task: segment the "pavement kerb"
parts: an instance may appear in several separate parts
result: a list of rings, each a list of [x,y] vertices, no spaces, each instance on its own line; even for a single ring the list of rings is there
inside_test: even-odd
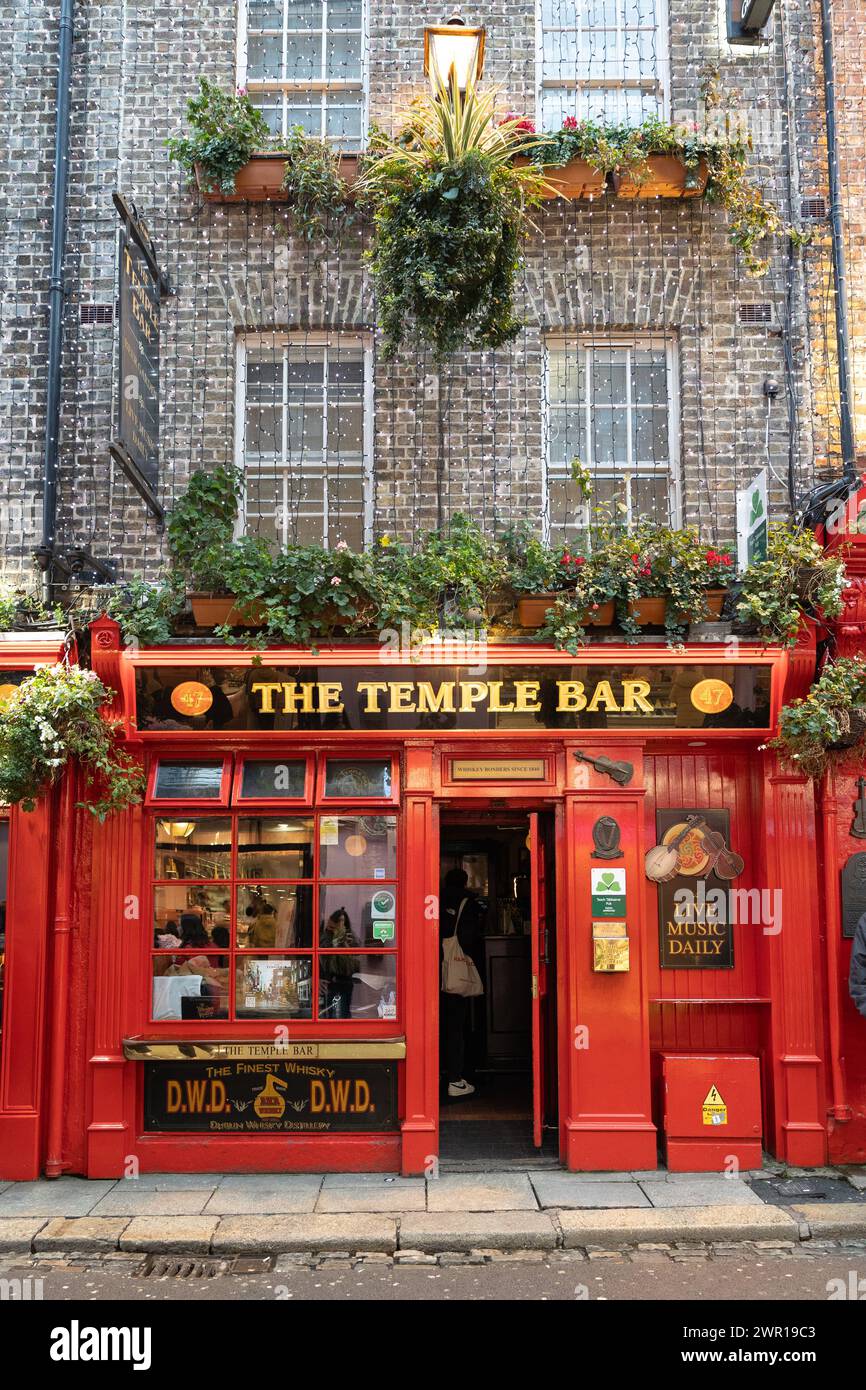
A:
[[[463,1246],[517,1249],[524,1225],[527,1232],[527,1248],[570,1249],[591,1245],[628,1247],[648,1240],[669,1243],[685,1240],[740,1241],[787,1239],[802,1243],[820,1235],[839,1240],[866,1240],[863,1209],[842,1204],[826,1209],[769,1204],[744,1207],[549,1209],[543,1212],[353,1214],[278,1218],[288,1229],[274,1231],[275,1217],[223,1216],[208,1224],[200,1217],[96,1218],[89,1216],[67,1218],[31,1217],[0,1218],[0,1256],[94,1254],[111,1250],[144,1255],[160,1252],[218,1256],[244,1252],[281,1255],[301,1251],[390,1254],[419,1247],[419,1229],[424,1250],[454,1250],[455,1221],[459,1216],[467,1228]],[[190,1221],[201,1227],[185,1248],[184,1231],[192,1236]],[[540,1218],[551,1227],[545,1239]]]

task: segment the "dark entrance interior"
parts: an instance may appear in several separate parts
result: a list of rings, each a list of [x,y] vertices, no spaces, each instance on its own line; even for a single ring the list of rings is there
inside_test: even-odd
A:
[[[484,985],[484,995],[468,1001],[464,1077],[476,1088],[472,1097],[449,1098],[445,1029],[440,1025],[440,1155],[443,1163],[486,1166],[535,1161],[542,1157],[556,1163],[555,906],[552,899],[554,880],[552,818],[538,813],[533,843],[530,814],[442,814],[440,846],[440,884],[450,869],[463,869],[468,876],[468,891],[476,898],[479,933],[473,956]],[[533,990],[540,986],[533,964],[533,920],[537,939],[536,958],[540,962],[541,987],[536,1034],[539,1055],[533,1076]],[[541,1124],[540,1145],[535,1144],[533,1119]]]

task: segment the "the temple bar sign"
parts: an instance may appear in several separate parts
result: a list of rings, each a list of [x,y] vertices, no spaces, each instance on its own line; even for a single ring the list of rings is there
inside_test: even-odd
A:
[[[576,664],[490,666],[480,674],[467,667],[370,665],[363,667],[273,664],[239,667],[137,668],[137,718],[141,730],[169,728],[279,730],[500,730],[610,728],[769,728],[771,669],[769,664],[723,666],[686,662],[667,665],[638,661],[608,666]],[[201,710],[187,710],[172,696],[178,686],[192,682],[202,687]]]

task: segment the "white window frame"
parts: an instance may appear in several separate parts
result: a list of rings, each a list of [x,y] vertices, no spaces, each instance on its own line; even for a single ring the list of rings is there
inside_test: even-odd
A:
[[[361,0],[361,79],[247,79],[248,25],[248,0],[238,0],[238,17],[236,43],[236,85],[245,88],[249,94],[295,94],[320,93],[321,131],[323,138],[326,134],[327,98],[328,93],[359,92],[361,100],[361,128],[359,150],[366,149],[369,131],[369,0]],[[326,60],[328,0],[321,0],[323,13],[322,20],[322,71]],[[285,60],[288,32],[287,0],[283,0],[283,23],[280,32]],[[277,34],[277,30],[254,31]]]
[[[658,21],[656,27],[656,71],[653,76],[630,78],[612,76],[602,79],[580,80],[576,76],[544,79],[544,45],[543,0],[536,0],[536,125],[540,131],[543,124],[543,97],[545,91],[621,90],[658,91],[659,118],[670,121],[670,56],[668,0],[656,0]],[[619,7],[617,11],[617,58],[623,57],[622,30]],[[575,0],[575,4],[583,5],[587,0]]]
[[[265,347],[281,353],[291,346],[332,349],[336,351],[349,347],[360,348],[363,356],[362,421],[362,517],[364,547],[372,544],[374,511],[374,372],[373,339],[369,332],[290,332],[239,333],[236,343],[235,428],[235,463],[246,478],[246,407],[247,353],[249,347]],[[324,376],[322,452],[323,480],[322,544],[328,548],[328,474],[324,465],[327,458],[327,370]],[[284,395],[282,422],[282,454],[287,477],[291,467],[287,434],[287,401]],[[245,489],[239,508],[238,534],[244,534],[247,518]]]
[[[619,334],[604,338],[583,332],[546,334],[544,340],[543,373],[543,415],[544,465],[542,481],[542,529],[545,540],[549,542],[551,531],[550,503],[551,466],[550,451],[550,350],[583,353],[587,385],[590,381],[591,355],[593,351],[664,349],[666,363],[669,461],[668,470],[671,526],[677,527],[681,524],[682,498],[680,445],[680,398],[679,343],[676,335],[638,332],[631,334]],[[623,472],[633,477],[636,473],[632,466],[632,431],[629,424],[626,433],[628,456]],[[591,458],[582,460],[596,477],[616,479],[618,469],[594,469]],[[587,389],[585,436],[589,450],[592,437],[592,407]],[[627,410],[631,414],[631,372],[626,372]],[[628,525],[634,521],[629,493]],[[637,470],[637,476],[653,476],[649,470]]]

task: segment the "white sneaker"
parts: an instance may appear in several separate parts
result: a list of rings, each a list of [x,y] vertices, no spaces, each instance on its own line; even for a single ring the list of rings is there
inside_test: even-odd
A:
[[[448,1083],[448,1094],[449,1098],[456,1098],[469,1096],[474,1093],[475,1088],[465,1080],[461,1079],[460,1081]]]

